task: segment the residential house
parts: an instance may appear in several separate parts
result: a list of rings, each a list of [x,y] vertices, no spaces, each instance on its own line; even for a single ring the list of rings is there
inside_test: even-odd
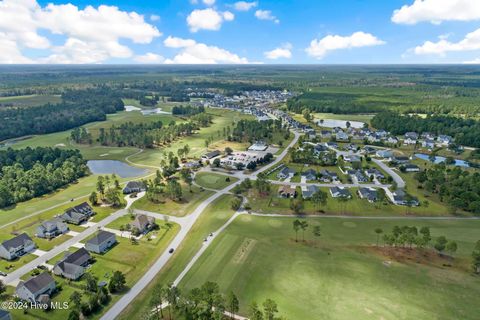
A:
[[[369,181],[367,177],[363,174],[361,170],[348,170],[347,172],[350,176],[353,182],[358,183],[364,183]]]
[[[36,247],[36,245],[30,237],[25,233],[23,233],[13,238],[5,241],[0,244],[0,257],[7,260],[12,260],[34,250]]]
[[[365,169],[365,173],[368,178],[372,177],[375,179],[380,180],[385,178],[384,174],[382,172],[375,168]]]
[[[351,198],[351,194],[349,190],[343,187],[336,187],[336,186],[330,188],[330,193],[333,198],[344,198],[348,199]]]
[[[328,182],[339,181],[338,173],[324,169],[320,171],[320,176],[319,180],[323,182]]]
[[[137,193],[141,192],[146,191],[146,186],[144,182],[140,181],[129,181],[125,187],[124,186],[123,193],[126,194]]]
[[[417,141],[419,137],[418,133],[414,132],[408,132],[404,134],[404,140],[409,139]]]
[[[188,168],[194,170],[195,170],[201,167],[201,163],[198,161],[190,161],[185,163],[184,162],[183,167]]]
[[[153,217],[142,214],[137,214],[134,220],[131,224],[132,229],[136,228],[140,234],[144,234],[148,232],[156,226],[155,222],[155,218]]]
[[[84,202],[83,203],[68,209],[65,212],[61,217],[65,222],[78,225],[86,221],[92,216],[95,214],[95,213],[92,208],[88,203]]]
[[[393,198],[393,202],[398,205],[418,206],[419,204],[419,200],[414,197],[410,196],[402,189],[396,189],[392,194]]]
[[[367,137],[367,141],[371,143],[374,143],[379,142],[383,139],[375,133],[374,133],[368,136]]]
[[[427,140],[422,141],[422,147],[426,148],[431,150],[432,149],[435,147],[435,141],[430,139],[425,139]]]
[[[383,149],[381,150],[376,151],[376,153],[375,153],[377,157],[384,158],[389,158],[393,156],[393,152],[390,150]]]
[[[342,131],[340,131],[336,133],[336,140],[339,141],[348,141],[349,139],[349,138],[348,134]]]
[[[355,131],[353,134],[352,139],[355,140],[364,140],[366,138],[366,134],[364,132],[360,131]]]
[[[220,155],[221,154],[219,150],[215,150],[210,152],[209,152],[203,155],[202,154],[202,159],[205,160],[209,160],[214,158]]]
[[[453,143],[453,138],[451,136],[445,135],[440,135],[437,137],[437,141],[439,145],[444,146],[448,146]]]
[[[302,186],[302,197],[305,199],[311,198],[319,189],[317,186],[313,185],[310,185],[306,186]]]
[[[91,255],[85,248],[81,248],[76,251],[72,253],[68,252],[65,253],[64,258],[55,264],[53,270],[53,274],[72,280],[77,280],[83,275],[91,260]]]
[[[386,130],[381,129],[377,131],[375,132],[377,133],[375,133],[377,137],[379,137],[381,139],[385,139],[383,138],[387,137],[388,133]]]
[[[393,136],[389,136],[386,140],[387,143],[391,144],[395,144],[396,145],[399,141],[397,140],[399,139]]]
[[[326,139],[330,139],[332,135],[332,132],[329,130],[322,130],[320,133],[321,138]]]
[[[268,147],[268,146],[265,142],[261,141],[257,141],[248,148],[248,151],[265,151]]]
[[[314,154],[317,156],[319,156],[321,153],[329,151],[328,150],[328,149],[325,145],[321,144],[316,144],[314,147]]]
[[[352,163],[355,162],[361,162],[361,157],[356,155],[346,155],[342,158],[344,158],[344,161]]]
[[[309,169],[303,172],[302,172],[301,176],[304,177],[305,177],[306,180],[316,180],[317,175],[316,171],[312,169]]]
[[[295,174],[295,170],[292,169],[287,167],[284,167],[278,172],[277,177],[279,179],[285,179],[293,177]]]
[[[330,148],[334,148],[336,149],[338,148],[338,144],[335,142],[326,142],[326,146]]]
[[[350,143],[352,144],[348,144],[346,147],[346,150],[349,151],[351,151],[356,152],[359,148],[356,144]]]
[[[44,238],[49,239],[54,238],[59,235],[67,233],[69,230],[68,226],[64,223],[62,219],[58,218],[54,218],[54,219],[46,221],[39,225],[36,230],[36,236],[40,238]]]
[[[420,170],[420,169],[417,165],[413,164],[407,164],[403,165],[403,167],[406,173],[407,172],[419,172]]]
[[[435,134],[434,134],[430,132],[423,132],[420,137],[423,139],[434,140],[435,140]]]
[[[369,154],[374,154],[377,150],[378,149],[369,146],[365,146],[363,149],[364,153]]]
[[[406,156],[393,155],[393,156],[389,158],[389,161],[396,164],[402,164],[407,163],[409,162],[409,158]]]
[[[46,271],[25,281],[20,281],[17,286],[15,292],[18,297],[23,300],[33,302],[39,301],[40,298],[44,295],[50,296],[56,289],[56,285],[55,281],[51,275]]]
[[[360,198],[368,200],[370,202],[376,202],[378,199],[378,192],[376,189],[372,188],[367,188],[363,187],[358,189],[358,194]]]
[[[0,320],[12,320],[12,318],[10,314],[11,313],[5,310],[1,309],[0,310]]]
[[[292,198],[296,197],[296,188],[293,186],[281,185],[278,190],[278,195],[283,198]]]
[[[95,236],[86,242],[85,247],[86,250],[99,254],[103,253],[105,252],[117,242],[115,234],[113,233],[102,230],[100,230]]]

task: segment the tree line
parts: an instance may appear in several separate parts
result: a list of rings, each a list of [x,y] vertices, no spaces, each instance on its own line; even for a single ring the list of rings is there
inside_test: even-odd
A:
[[[438,114],[428,115],[424,118],[414,115],[403,115],[396,112],[387,111],[379,113],[372,118],[371,125],[378,129],[383,129],[389,131],[393,134],[398,135],[402,135],[411,131],[419,133],[427,132],[452,136],[457,144],[474,147],[480,147],[480,121],[469,118],[463,118]]]
[[[289,139],[290,133],[288,129],[282,127],[282,122],[279,120],[269,120],[265,121],[247,120],[239,120],[227,138],[228,141],[247,142],[252,143],[256,141],[271,141],[275,133],[281,133],[284,140]]]
[[[166,286],[160,285],[155,286],[149,302],[149,310],[142,315],[142,319],[153,320],[159,320],[166,319],[170,320],[177,319],[205,320],[216,319],[232,319],[239,313],[241,302],[233,292],[230,292],[226,295],[221,293],[218,283],[212,282],[206,282],[200,287],[192,289],[184,293],[178,288],[170,283]],[[278,320],[286,318],[278,316],[279,311],[277,303],[273,300],[268,298],[260,305],[256,302],[252,302],[248,308],[248,318],[251,320]]]
[[[78,150],[38,147],[33,149],[29,148],[18,150],[8,149],[0,152],[0,208],[8,206],[46,194],[75,181],[79,178],[87,175],[88,171],[85,161]]]
[[[49,133],[67,130],[94,121],[105,121],[107,114],[116,112],[124,109],[124,105],[119,92],[117,92],[107,87],[100,87],[82,90],[67,90],[62,95],[62,102],[55,104],[48,104],[36,107],[29,107],[0,109],[0,117],[2,124],[0,127],[0,141],[3,140],[28,135]]]
[[[195,107],[190,105],[185,106],[181,105],[179,106],[174,106],[172,109],[172,114],[175,115],[194,115],[199,113],[203,113],[205,110],[206,109],[202,106]]]
[[[478,214],[480,214],[480,172],[471,172],[464,170],[459,167],[447,168],[445,164],[441,163],[423,171],[415,173],[414,178],[419,183],[419,187],[424,189],[429,192],[438,194],[441,201],[446,203],[451,209],[454,214],[456,210],[462,210]]]

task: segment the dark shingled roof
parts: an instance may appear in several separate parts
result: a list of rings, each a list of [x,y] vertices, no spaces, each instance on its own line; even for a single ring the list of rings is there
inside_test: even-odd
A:
[[[54,282],[53,278],[49,273],[45,271],[39,275],[31,278],[22,284],[30,291],[30,292],[35,293],[42,289],[52,282]]]
[[[11,239],[2,242],[3,248],[4,246],[7,250],[11,248],[16,248],[25,245],[26,242],[30,241],[34,242],[33,241],[26,233],[23,233]]]
[[[73,253],[68,255],[63,261],[64,262],[73,264],[78,265],[82,265],[88,261],[91,257],[88,251],[84,248],[79,249]]]
[[[98,232],[96,236],[89,240],[87,243],[95,245],[98,245],[109,239],[112,235],[113,236],[115,235],[113,233],[101,230],[101,231]]]

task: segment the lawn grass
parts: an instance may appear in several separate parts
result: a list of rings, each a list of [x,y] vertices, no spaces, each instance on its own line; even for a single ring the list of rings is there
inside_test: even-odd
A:
[[[248,307],[253,300],[261,303],[267,298],[273,298],[278,304],[280,314],[290,319],[477,319],[480,302],[480,278],[471,276],[467,269],[469,255],[478,236],[479,221],[433,221],[404,220],[398,221],[378,220],[326,219],[308,218],[309,225],[320,225],[323,235],[317,240],[312,240],[311,226],[305,236],[308,242],[296,242],[292,226],[293,218],[277,218],[242,216],[226,229],[207,250],[179,285],[181,291],[185,292],[208,281],[217,282],[224,293],[234,291],[240,301],[240,314],[247,315]],[[389,232],[395,225],[430,226],[433,237],[444,235],[458,243],[459,249],[451,268],[436,264],[421,264],[414,261],[394,261],[388,268],[383,262],[391,259],[370,250],[376,240],[374,229],[380,227]],[[241,251],[247,238],[254,243],[246,253]]]
[[[155,278],[135,299],[122,313],[118,319],[131,319],[147,310],[152,290],[156,284],[160,283],[165,285],[172,282],[180,273],[203,244],[203,239],[210,233],[215,231],[223,225],[234,213],[230,206],[230,202],[233,197],[232,195],[223,195],[207,207],[190,231],[187,237],[175,251],[172,257],[164,268],[157,274]]]
[[[5,105],[7,104],[16,107],[22,107],[39,106],[44,105],[48,103],[52,103],[53,104],[61,102],[61,97],[57,95],[24,95],[20,96],[0,97],[0,105],[4,104]]]
[[[14,260],[10,261],[5,260],[1,258],[0,259],[0,271],[4,272],[9,273],[30,262],[37,258],[37,256],[32,254],[26,254]]]
[[[170,215],[177,216],[183,216],[187,215],[193,211],[196,207],[199,204],[213,194],[214,191],[204,190],[194,185],[191,188],[192,192],[190,192],[190,188],[188,186],[182,185],[183,195],[182,200],[178,201],[174,201],[169,199],[165,197],[163,203],[155,203],[144,197],[134,202],[131,208],[154,212],[163,213]]]
[[[219,190],[224,188],[237,181],[237,178],[215,173],[207,172],[200,172],[195,175],[195,182],[199,185],[205,188],[214,189]],[[225,181],[228,177],[229,181]]]
[[[353,121],[357,121],[361,122],[370,123],[370,121],[374,116],[374,114],[344,114],[322,113],[314,113],[315,120],[316,119],[329,119],[336,120]]]

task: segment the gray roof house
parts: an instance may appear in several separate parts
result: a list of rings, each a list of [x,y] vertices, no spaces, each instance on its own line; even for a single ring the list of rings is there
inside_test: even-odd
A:
[[[20,281],[16,288],[16,294],[20,299],[33,302],[38,301],[41,296],[46,295],[50,296],[56,289],[56,285],[55,281],[51,275],[46,271],[25,281]]]
[[[8,260],[12,260],[25,254],[35,249],[37,247],[33,241],[26,233],[23,233],[11,239],[5,241],[0,244],[0,257]]]
[[[313,185],[309,185],[305,187],[300,188],[302,189],[302,197],[305,199],[311,198],[312,197],[314,193],[316,193],[319,189],[317,186]]]
[[[92,208],[88,203],[84,202],[83,203],[68,209],[65,212],[61,217],[65,222],[78,225],[79,224],[86,221],[92,216],[95,214],[95,213]]]
[[[333,198],[347,198],[347,199],[351,198],[351,195],[348,189],[340,187],[334,187],[330,188],[330,193]]]
[[[129,181],[125,187],[124,186],[123,192],[124,194],[128,194],[142,192],[146,190],[146,187],[144,183],[140,181]]]
[[[348,173],[354,182],[363,183],[368,182],[368,177],[367,177],[363,174],[361,170],[348,170]]]
[[[202,158],[202,159],[207,160],[214,158],[220,155],[221,154],[219,150],[216,150],[209,152],[203,155]]]
[[[12,320],[12,318],[9,312],[5,310],[1,309],[0,310],[0,320]]]
[[[367,188],[363,187],[358,189],[358,194],[360,198],[368,200],[369,202],[373,202],[377,201],[378,197],[377,193],[378,191],[376,189],[372,188]]]
[[[392,193],[393,197],[393,202],[398,205],[418,206],[419,204],[418,199],[414,198],[416,197],[408,196],[407,193],[402,189],[397,189]]]
[[[39,225],[36,230],[36,236],[40,238],[44,238],[49,239],[53,238],[57,236],[65,233],[69,231],[69,229],[67,225],[59,218],[54,218],[54,219],[46,221]]]
[[[312,169],[309,169],[305,171],[300,174],[307,179],[305,180],[316,180],[316,171]]]
[[[100,254],[105,252],[117,242],[115,234],[113,233],[101,230],[94,237],[87,241],[85,245],[85,249],[91,252],[95,253]]]
[[[85,268],[88,266],[91,259],[90,253],[84,248],[81,248],[74,252],[75,253],[66,252],[64,258],[60,261],[56,263],[53,269],[53,274],[64,277],[71,280],[76,280],[80,278],[85,272]]]
[[[131,228],[136,228],[139,232],[140,233],[146,233],[152,229],[155,225],[155,218],[153,217],[142,214],[137,214],[134,220],[131,224]]]
[[[372,177],[372,176],[377,179],[384,179],[385,177],[383,173],[377,169],[375,168],[365,169],[365,173],[368,178]]]
[[[295,170],[291,169],[287,167],[284,167],[278,172],[277,177],[277,178],[281,179],[285,179],[290,177],[291,178],[295,174]]]
[[[339,179],[338,175],[336,172],[327,170],[326,169],[322,169],[320,172],[320,176],[321,175],[319,179],[323,182],[325,182],[338,181]]]

